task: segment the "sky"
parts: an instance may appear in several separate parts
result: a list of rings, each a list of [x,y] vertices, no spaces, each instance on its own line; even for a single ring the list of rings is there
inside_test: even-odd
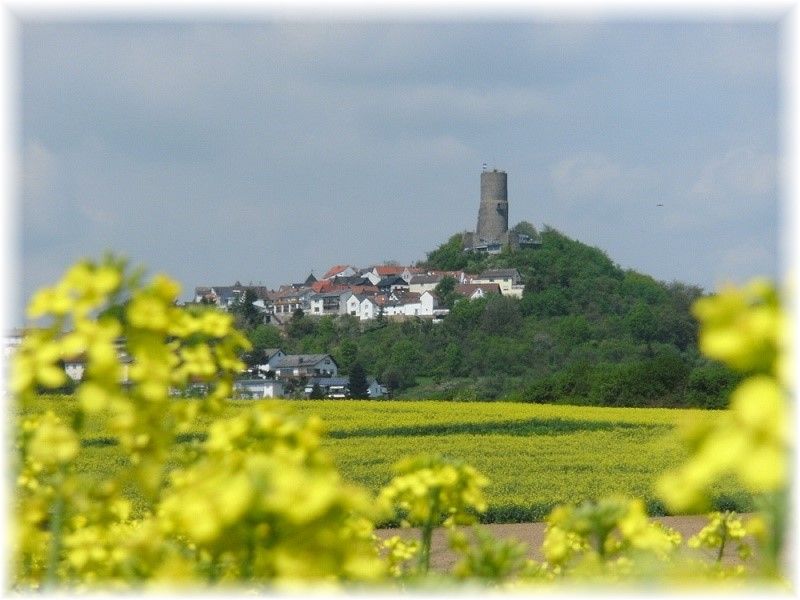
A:
[[[181,282],[186,300],[199,285],[263,284],[273,288],[323,273],[334,264],[366,266],[392,260],[407,264],[420,260],[454,233],[476,228],[482,163],[508,172],[509,221],[552,227],[568,236],[604,250],[615,263],[668,282],[675,280],[712,290],[725,281],[742,282],[755,275],[781,276],[782,181],[781,176],[782,27],[778,18],[700,19],[459,19],[447,20],[322,20],[177,18],[173,21],[126,18],[63,21],[41,18],[21,22],[18,53],[19,285],[11,302],[12,326],[20,323],[24,301],[40,286],[53,283],[73,261],[112,250]]]

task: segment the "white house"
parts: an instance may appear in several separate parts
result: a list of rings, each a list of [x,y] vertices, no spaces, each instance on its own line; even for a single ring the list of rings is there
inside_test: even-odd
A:
[[[7,359],[14,354],[17,348],[21,345],[24,332],[20,329],[15,329],[4,337],[4,349],[3,347],[4,357]]]
[[[241,301],[247,291],[251,291],[255,294],[257,298],[265,298],[268,292],[267,288],[264,286],[243,285],[238,281],[232,286],[199,286],[195,288],[194,303],[211,302],[225,310],[229,310],[233,306]],[[266,308],[263,302],[262,307]]]
[[[359,306],[358,315],[361,320],[370,320],[375,318],[378,316],[380,309],[375,299],[370,297],[364,297],[361,301]]]
[[[384,315],[394,317],[432,317],[437,304],[434,294],[427,292],[420,294],[408,292],[394,292],[384,306]]]
[[[499,285],[501,295],[521,298],[524,290],[524,286],[521,282],[521,276],[517,269],[505,269],[487,270],[471,280],[471,283],[478,284],[490,284],[495,283]]]
[[[392,317],[400,315],[404,315],[404,305],[396,300],[389,300],[384,306],[384,315],[388,317]]]
[[[66,374],[72,381],[79,382],[82,380],[86,364],[84,355],[73,358],[64,360],[64,370]]]
[[[324,315],[333,315],[340,314],[341,310],[341,303],[343,292],[327,292],[312,295],[309,299],[309,310],[310,314],[319,316]]]
[[[269,300],[260,299],[253,302],[252,305],[257,308],[260,313],[265,314],[271,314],[273,310],[272,302]]]
[[[309,289],[297,289],[290,286],[283,286],[275,295],[272,306],[272,313],[280,316],[286,315],[290,316],[298,309],[305,311],[309,311],[310,297],[315,293]]]
[[[239,380],[234,382],[234,391],[237,396],[247,398],[280,398],[283,394],[283,385],[280,381],[264,379],[250,379],[248,380]]]
[[[304,389],[305,396],[310,396],[313,390],[315,384],[320,388],[324,396],[328,398],[346,398],[350,396],[349,387],[349,377],[314,377],[309,379]],[[380,398],[385,397],[388,393],[387,388],[378,383],[375,378],[368,378],[368,383],[367,392],[368,398]]]
[[[376,379],[370,378],[368,381],[368,398],[380,398],[384,397],[389,393],[386,387],[379,384]]]
[[[257,365],[257,370],[264,372],[270,371],[274,372],[278,363],[286,354],[280,348],[266,348],[264,352],[266,359],[265,363]]]
[[[342,314],[345,314],[353,316],[360,317],[360,307],[362,299],[364,298],[350,292],[348,292],[343,295],[343,302],[341,303],[342,309]]]
[[[407,281],[400,276],[395,275],[393,276],[388,276],[380,280],[376,285],[380,291],[386,293],[400,291],[409,291],[409,285]]]
[[[418,274],[412,276],[409,282],[409,291],[420,294],[426,291],[433,291],[441,281],[443,277],[442,275],[434,274]]]
[[[435,296],[430,291],[426,291],[420,294],[420,316],[432,316],[434,313],[434,311],[437,307],[437,301]]]
[[[294,377],[308,377],[321,376],[336,377],[338,374],[338,366],[334,359],[328,354],[308,354],[304,355],[286,355],[279,360],[275,367],[275,376],[282,379]]]
[[[383,278],[378,275],[373,271],[367,271],[362,274],[363,277],[368,279],[372,285],[376,285]]]
[[[308,380],[304,391],[305,395],[310,397],[313,392],[315,385],[319,386],[323,396],[330,398],[347,398],[349,395],[349,378],[345,377],[315,377]]]
[[[423,274],[423,269],[415,267],[405,267],[399,275],[409,284],[411,280],[415,275]]]

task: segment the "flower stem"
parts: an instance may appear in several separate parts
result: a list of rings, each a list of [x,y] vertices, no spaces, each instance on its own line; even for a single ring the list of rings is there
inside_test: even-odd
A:
[[[58,583],[58,567],[61,551],[61,539],[64,508],[64,501],[63,496],[59,493],[56,498],[52,507],[50,523],[50,542],[43,589],[48,590],[55,588]]]

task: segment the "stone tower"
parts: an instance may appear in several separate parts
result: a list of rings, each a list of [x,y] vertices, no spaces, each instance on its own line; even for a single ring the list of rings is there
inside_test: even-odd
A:
[[[507,172],[494,169],[490,171],[482,171],[481,176],[481,194],[477,226],[475,234],[475,243],[482,243],[501,242],[507,240],[508,220]]]

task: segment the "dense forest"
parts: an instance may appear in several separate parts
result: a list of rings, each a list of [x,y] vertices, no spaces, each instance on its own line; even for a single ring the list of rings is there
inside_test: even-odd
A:
[[[549,227],[538,233],[528,223],[522,223],[514,229],[536,233],[540,246],[493,255],[463,252],[459,233],[433,251],[418,266],[477,273],[488,268],[517,268],[526,286],[521,300],[493,294],[479,300],[456,300],[445,284],[439,294],[453,308],[440,324],[421,319],[399,322],[380,319],[363,323],[349,316],[316,318],[298,313],[292,318],[283,334],[268,324],[247,330],[255,349],[245,360],[257,362],[261,349],[278,346],[288,353],[331,353],[345,374],[357,364],[389,388],[393,397],[462,400],[476,399],[617,406],[672,406],[721,407],[737,377],[725,367],[701,357],[696,349],[697,325],[690,312],[691,303],[704,293],[700,288],[676,282],[664,283],[636,271],[622,269],[598,249],[580,243]]]

